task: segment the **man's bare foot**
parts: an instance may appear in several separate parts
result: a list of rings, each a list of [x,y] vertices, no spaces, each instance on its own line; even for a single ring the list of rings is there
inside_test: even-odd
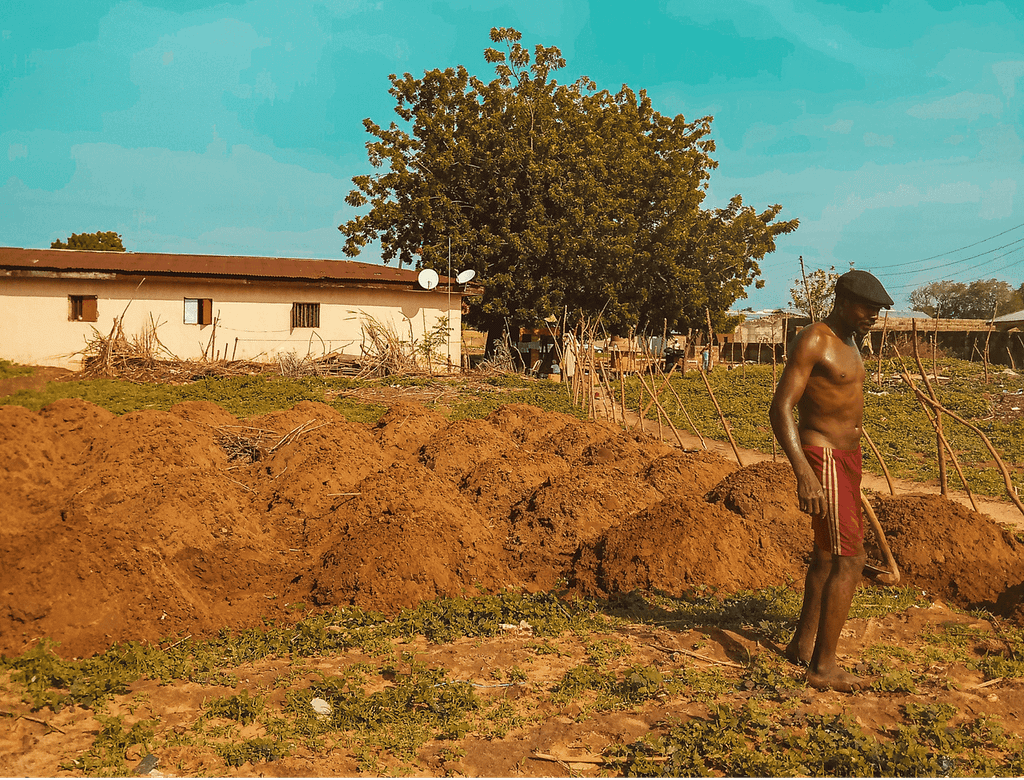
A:
[[[794,639],[786,648],[783,654],[785,658],[792,663],[807,668],[810,663],[811,653],[809,648],[806,652],[803,652]]]
[[[836,666],[832,671],[825,673],[815,672],[809,669],[806,674],[806,681],[812,687],[819,690],[835,690],[841,692],[853,692],[863,690],[870,686],[870,681],[848,672]]]

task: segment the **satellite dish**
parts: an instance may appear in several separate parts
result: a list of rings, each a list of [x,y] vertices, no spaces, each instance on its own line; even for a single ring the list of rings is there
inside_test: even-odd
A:
[[[439,277],[436,271],[428,268],[421,271],[418,276],[418,284],[423,288],[427,290],[431,290],[438,286]]]
[[[458,274],[457,279],[457,283],[463,284],[467,283],[473,279],[476,274],[475,270],[470,269],[462,272]]]

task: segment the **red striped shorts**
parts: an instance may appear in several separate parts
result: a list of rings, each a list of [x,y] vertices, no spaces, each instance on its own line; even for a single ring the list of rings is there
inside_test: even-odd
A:
[[[862,471],[862,450],[835,450],[828,447],[804,445],[802,449],[815,474],[820,480],[828,506],[825,514],[812,517],[812,527],[816,546],[835,555],[853,556],[861,553],[863,549],[864,531],[860,488]]]

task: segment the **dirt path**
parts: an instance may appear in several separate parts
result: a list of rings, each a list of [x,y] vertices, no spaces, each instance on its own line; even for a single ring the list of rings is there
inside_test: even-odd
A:
[[[702,439],[684,430],[676,428],[684,449],[694,451],[705,450],[735,463],[737,450],[743,466],[769,461],[785,463],[786,457],[780,448],[775,456],[756,450],[738,447],[734,450],[730,443],[706,438]],[[1015,504],[1008,500],[974,495],[974,501],[978,511],[991,517],[998,522],[1017,530],[1024,530],[1024,517]],[[892,482],[896,495],[918,494],[941,495],[938,481],[922,482],[893,478]],[[862,484],[866,492],[889,496],[891,492],[885,476],[864,472]],[[669,444],[678,446],[675,433],[666,425],[647,419],[644,423],[644,430]],[[971,498],[964,492],[955,490],[951,486],[946,497],[972,509]],[[640,430],[639,415],[627,408],[625,418],[631,429]],[[615,418],[621,421],[623,413],[621,406],[615,402]]]

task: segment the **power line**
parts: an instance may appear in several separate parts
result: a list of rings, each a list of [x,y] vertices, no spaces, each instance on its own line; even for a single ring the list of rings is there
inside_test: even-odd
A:
[[[917,260],[900,262],[888,265],[874,266],[877,269],[898,268],[926,262],[930,260],[945,256],[974,247],[992,240],[1018,229],[1024,227],[1024,223],[1022,223],[1003,231],[970,244],[959,248],[944,251],[932,256]],[[953,262],[958,262],[975,258],[1024,240],[1023,238],[1001,247]]]
[[[920,280],[902,285],[894,285],[890,288],[897,291],[909,289],[915,289],[938,281],[950,281],[965,274],[975,274],[981,266],[988,263],[984,263],[977,266],[960,270],[925,281]],[[1018,256],[1007,264],[986,270],[985,275],[994,274],[1020,264],[1024,258]],[[1023,251],[1024,247],[1018,247],[1001,255],[991,258],[989,262],[1000,260]],[[968,281],[980,281],[984,278],[980,276],[971,279]],[[924,269],[930,271],[936,269]]]

